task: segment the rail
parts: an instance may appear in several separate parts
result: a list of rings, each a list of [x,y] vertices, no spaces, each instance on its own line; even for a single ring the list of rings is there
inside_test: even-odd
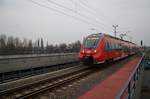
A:
[[[0,73],[0,84],[3,83],[4,83],[16,80],[25,78],[33,76],[42,74],[55,71],[67,68],[77,66],[75,65],[79,64],[79,61],[74,61],[70,62],[61,64],[52,65],[48,66],[44,66],[33,68],[26,69],[22,70],[18,70],[9,72]]]
[[[71,68],[72,71],[68,71],[68,73],[66,72],[62,75],[58,76],[54,75],[57,77],[48,77],[38,80],[40,81],[33,82],[19,86],[18,86],[14,88],[7,89],[0,92],[0,98],[12,97],[20,99],[31,97],[35,95],[44,91],[49,90],[54,88],[65,84],[66,83],[68,83],[80,78],[80,77],[84,77],[90,73],[94,72],[88,67],[84,67],[84,68],[82,67]],[[28,90],[31,89],[33,90]]]
[[[143,57],[144,57],[144,54],[138,63],[136,67],[132,73],[129,78],[126,82],[125,84],[116,98],[117,99],[132,99],[133,96],[135,92],[136,87],[136,83],[138,80],[141,73],[144,69],[143,65],[141,65]]]

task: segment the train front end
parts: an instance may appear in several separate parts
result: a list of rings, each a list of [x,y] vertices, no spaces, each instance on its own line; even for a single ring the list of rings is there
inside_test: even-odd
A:
[[[82,63],[87,65],[91,64],[95,64],[99,61],[97,61],[99,57],[99,51],[100,53],[99,45],[101,40],[102,34],[100,33],[96,34],[92,34],[85,38],[82,45],[81,46],[79,55],[80,59],[82,62]]]

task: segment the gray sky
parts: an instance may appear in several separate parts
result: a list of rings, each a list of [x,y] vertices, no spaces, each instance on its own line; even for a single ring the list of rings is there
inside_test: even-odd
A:
[[[28,0],[0,0],[0,32],[7,35],[22,38],[32,39],[34,40],[40,37],[44,37],[44,41],[48,41],[51,45],[53,42],[54,44],[59,43],[69,43],[73,42],[77,40],[83,40],[81,39],[91,33],[98,32],[103,32],[108,34],[113,35],[113,31],[112,24],[119,24],[118,30],[122,33],[128,31],[128,36],[124,39],[128,39],[133,36],[133,41],[139,44],[142,39],[145,45],[150,45],[150,19],[149,21],[150,15],[150,0],[48,0],[52,2],[48,2],[47,0],[31,0],[40,4],[45,6],[44,7],[36,4]],[[52,3],[54,2],[64,7],[67,7],[68,9],[58,6]],[[50,8],[61,11],[62,12],[56,12]],[[92,27],[96,30],[91,30]],[[63,15],[65,14],[70,16]]]

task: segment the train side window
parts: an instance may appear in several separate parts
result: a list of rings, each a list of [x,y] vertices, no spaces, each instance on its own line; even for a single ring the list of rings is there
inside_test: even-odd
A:
[[[105,48],[106,51],[109,51],[110,49],[110,43],[107,42]]]
[[[111,50],[115,50],[115,44],[112,43],[111,46]]]
[[[117,48],[116,44],[114,44],[114,50],[118,49]]]
[[[114,44],[114,50],[116,50],[116,44]]]
[[[121,44],[119,44],[119,50],[122,50],[123,49]]]
[[[117,49],[120,50],[121,50],[121,48],[119,44],[117,44]]]
[[[112,50],[112,45],[113,44],[109,43],[109,50]]]
[[[116,44],[116,49],[119,50],[119,44]]]
[[[118,44],[116,44],[116,50],[118,50]]]
[[[125,51],[125,46],[123,46],[123,51]]]
[[[114,48],[113,43],[109,43],[111,44],[111,48],[109,49],[113,50]]]
[[[107,44],[107,50],[111,49],[110,48],[110,44],[108,42]]]

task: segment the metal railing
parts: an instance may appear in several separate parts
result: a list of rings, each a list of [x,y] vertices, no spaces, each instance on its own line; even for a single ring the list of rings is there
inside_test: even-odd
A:
[[[117,99],[132,99],[134,94],[135,94],[135,89],[137,88],[136,83],[138,82],[139,78],[141,75],[141,74],[144,70],[144,68],[142,64],[142,60],[144,56],[144,54],[138,63],[136,67],[132,73],[129,77],[129,78],[126,82],[125,84],[116,98]]]

